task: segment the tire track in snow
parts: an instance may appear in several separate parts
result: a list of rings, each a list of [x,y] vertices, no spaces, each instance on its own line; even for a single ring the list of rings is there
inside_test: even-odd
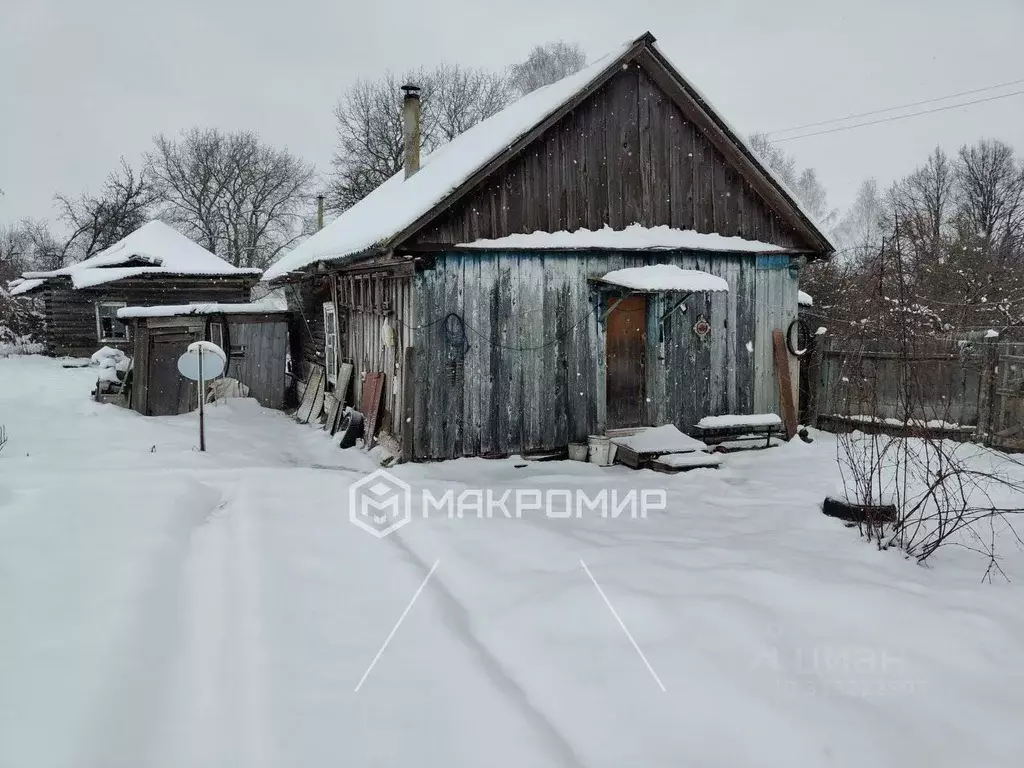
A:
[[[111,682],[98,694],[97,721],[88,745],[84,745],[82,764],[104,768],[152,763],[154,754],[159,752],[174,683],[173,669],[183,598],[182,585],[197,533],[224,502],[220,491],[205,483],[193,481],[189,489],[202,495],[201,499],[185,499],[191,504],[183,515],[174,509],[167,512],[171,525],[162,533],[171,537],[170,546],[162,548],[159,556],[144,564],[145,584],[126,608],[133,612],[124,618],[128,625],[120,636],[128,638],[125,642],[118,642],[104,661],[110,668],[102,676]]]
[[[520,712],[537,735],[550,749],[558,764],[570,768],[584,768],[585,764],[572,745],[545,714],[530,699],[528,695],[506,668],[474,632],[468,610],[445,585],[441,567],[430,582],[430,591],[436,595],[449,627],[470,652],[473,659],[485,672],[492,683]],[[419,556],[398,533],[387,538],[426,574],[432,565]]]

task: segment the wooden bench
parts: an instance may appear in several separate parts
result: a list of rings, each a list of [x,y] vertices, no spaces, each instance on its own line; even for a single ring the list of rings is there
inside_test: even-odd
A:
[[[691,434],[719,450],[725,452],[757,448],[767,448],[776,446],[784,442],[778,437],[784,434],[784,425],[778,414],[763,414],[737,415],[705,417],[693,427]]]

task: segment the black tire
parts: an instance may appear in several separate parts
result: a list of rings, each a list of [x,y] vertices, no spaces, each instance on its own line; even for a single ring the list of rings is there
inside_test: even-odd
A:
[[[802,319],[796,319],[791,322],[786,332],[786,342],[788,350],[792,355],[798,358],[802,358],[812,351],[815,343],[815,338],[810,334],[809,327]],[[795,342],[793,335],[794,327],[797,331],[797,336]],[[797,346],[802,343],[803,349]]]
[[[339,447],[344,449],[355,446],[357,439],[362,436],[364,420],[363,416],[360,412],[353,410],[349,410],[345,415],[338,430],[338,434],[340,434]]]

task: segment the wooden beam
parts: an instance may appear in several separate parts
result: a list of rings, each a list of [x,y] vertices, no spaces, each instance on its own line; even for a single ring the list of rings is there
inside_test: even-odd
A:
[[[779,392],[779,403],[788,440],[796,435],[798,424],[787,348],[785,334],[782,330],[777,329],[772,332],[773,348],[776,376]]]

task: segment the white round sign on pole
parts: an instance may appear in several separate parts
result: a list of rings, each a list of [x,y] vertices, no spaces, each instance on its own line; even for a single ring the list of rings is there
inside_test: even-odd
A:
[[[226,355],[222,349],[211,342],[202,341],[190,344],[186,352],[178,359],[178,369],[183,377],[197,381],[202,380],[207,381],[218,377],[223,374],[226,362]],[[200,374],[200,356],[202,356],[202,368]]]
[[[178,370],[185,377],[199,382],[198,394],[199,408],[200,443],[199,450],[205,452],[205,425],[204,418],[205,382],[219,376],[224,372],[227,357],[223,350],[217,345],[207,341],[197,341],[189,345],[186,351],[178,360]]]

